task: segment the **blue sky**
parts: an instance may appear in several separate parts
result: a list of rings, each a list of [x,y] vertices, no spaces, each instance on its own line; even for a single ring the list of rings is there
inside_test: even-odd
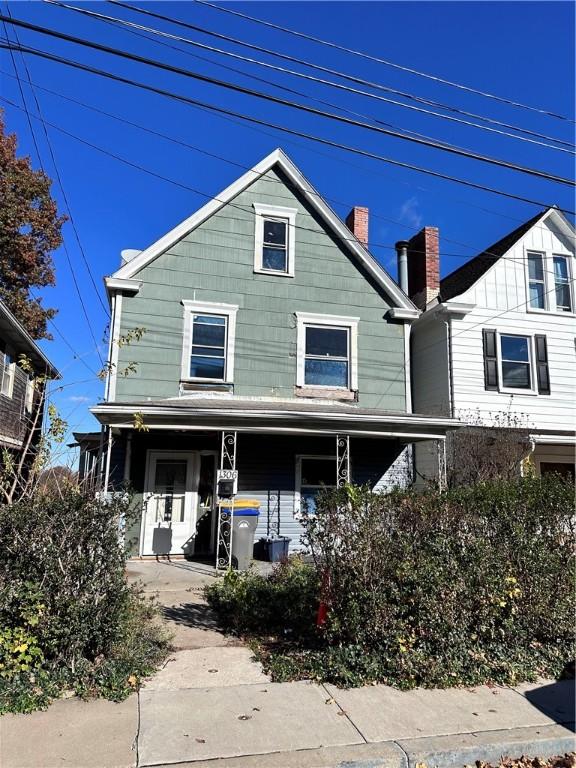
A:
[[[281,145],[342,217],[352,205],[367,205],[371,211],[370,237],[374,254],[395,278],[394,243],[427,224],[440,227],[443,275],[537,212],[537,207],[477,191],[294,138],[269,129],[258,130],[170,100],[27,55],[26,62],[34,83],[195,146],[196,151],[151,135],[41,90],[36,91],[45,119],[126,160],[204,194],[196,194],[105,155],[48,126],[50,138],[78,233],[104,304],[102,277],[117,269],[122,248],[145,248],[276,147]],[[574,118],[574,4],[566,2],[254,2],[229,4],[232,8],[417,69]],[[205,53],[206,61],[67,10],[37,2],[11,2],[11,13],[18,18],[305,103],[318,104],[282,91],[282,85],[403,128],[490,155],[566,177],[573,175],[572,155],[428,116]],[[323,119],[79,47],[25,30],[18,30],[23,43],[205,101],[326,138],[573,210],[573,195],[568,187]],[[513,107],[266,28],[191,2],[145,3],[148,9],[414,94],[568,141],[574,139],[571,123]],[[93,374],[101,367],[62,248],[54,254],[58,285],[44,292],[46,304],[59,308],[55,323],[77,355],[57,336],[41,345],[64,375],[54,399],[73,430],[94,429],[97,425],[87,409],[103,395],[103,385]],[[103,354],[107,318],[89,278],[70,223],[63,232],[91,322]],[[246,54],[243,49],[102,3],[84,3],[84,7],[153,26]],[[20,154],[31,154],[34,167],[39,167],[24,114],[2,102],[8,130],[18,134]],[[0,50],[0,96],[21,103],[9,53]],[[40,123],[33,121],[46,170],[55,176]],[[279,89],[253,81],[250,74],[273,80]],[[55,182],[53,192],[65,213],[61,190]],[[30,108],[35,111],[29,87],[24,85]],[[21,76],[26,77],[20,57],[16,56]],[[234,71],[222,69],[215,62],[233,66]]]

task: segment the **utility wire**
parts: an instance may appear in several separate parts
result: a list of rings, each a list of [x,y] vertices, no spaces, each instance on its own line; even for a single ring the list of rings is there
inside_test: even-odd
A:
[[[42,157],[40,153],[33,126],[31,120],[31,115],[28,109],[15,60],[14,56],[12,56],[12,62],[14,66],[14,70],[19,84],[22,101],[22,107],[12,104],[17,108],[22,110],[26,115],[42,172],[46,175],[42,161]],[[98,347],[92,327],[86,310],[77,281],[71,259],[64,240],[62,246],[71,274],[85,317],[92,339],[93,340],[101,362],[103,362],[102,358],[99,352]],[[59,334],[60,333],[51,318],[47,318],[48,322],[52,323]],[[36,296],[30,291],[31,295],[40,303],[40,297]]]
[[[92,286],[100,304],[106,315],[109,316],[108,308],[105,305],[96,285],[95,279],[81,242],[76,224],[73,217],[71,207],[68,200],[51,141],[48,132],[44,123],[42,122],[44,133],[54,169],[67,211],[72,228],[83,260],[91,281]],[[23,52],[20,53],[38,114],[42,117],[42,110],[34,89],[30,74]],[[18,34],[15,28],[14,33],[17,43],[19,44]],[[7,1],[7,12],[11,18],[11,12]]]
[[[237,161],[209,151],[203,148],[123,117],[54,90],[23,80],[22,82],[32,85],[37,89],[119,122],[203,155],[215,159],[246,171],[253,171],[252,167],[248,166]],[[377,213],[371,208],[369,216],[403,227],[418,231],[421,227]],[[305,192],[326,201],[345,207],[352,208],[354,204],[319,194],[314,188],[306,188]],[[442,238],[447,241],[480,252],[479,248],[468,243],[448,238]],[[485,250],[482,255],[513,261],[524,261],[511,257],[503,257]],[[457,253],[443,252],[442,255],[456,258],[469,259],[470,255]],[[282,185],[286,184],[291,189],[292,185],[279,179],[267,178],[268,182]],[[390,244],[375,243],[371,241],[369,247],[396,248]],[[13,78],[14,76],[0,68],[0,74]],[[522,225],[523,220],[513,219]],[[296,225],[295,229],[300,229],[300,225]],[[259,176],[254,172],[255,179]],[[533,225],[540,229],[544,227]]]
[[[405,133],[427,139],[431,137],[413,130],[402,128],[372,116],[352,110],[343,106],[295,89],[227,65],[178,46],[163,41],[137,30],[150,30],[153,35],[159,35],[183,41],[191,45],[250,62],[255,60],[233,54],[226,51],[197,43],[188,39],[166,34],[141,25],[133,24],[126,21],[53,0],[43,0],[49,4],[78,12],[97,19],[114,26],[120,25],[125,27],[126,31],[147,41],[152,42],[178,52],[234,73],[239,74],[282,91],[291,93],[335,109],[356,117],[360,117]],[[509,137],[523,140],[555,150],[576,154],[572,149],[566,149],[546,143],[529,139],[502,131],[495,131]],[[265,67],[269,67],[278,71],[291,73],[290,70],[260,62],[254,62]],[[452,143],[431,138],[449,147],[463,148]],[[293,72],[295,76],[300,76],[320,82],[325,82],[299,73]],[[408,106],[401,103],[378,97],[373,97],[402,106]],[[359,93],[363,92],[343,87],[347,90]],[[334,83],[334,87],[341,88],[340,84]],[[366,93],[371,98],[375,95]],[[483,130],[485,126],[477,126]],[[567,146],[572,146],[566,142]]]
[[[272,123],[254,118],[247,115],[183,96],[149,85],[82,64],[32,48],[25,47],[26,52],[79,69],[156,93],[189,104],[202,107],[215,112],[233,116],[256,124],[265,126],[329,146],[396,166],[425,173],[431,176],[460,184],[474,189],[478,189],[498,195],[545,208],[551,208],[550,204],[486,186],[418,166],[384,157],[375,153],[353,147]],[[90,143],[79,138],[60,127],[50,123],[52,127],[85,143]],[[560,212],[576,215],[573,210],[557,207]],[[0,43],[0,48],[7,48],[10,44]]]
[[[424,72],[347,47],[266,21],[232,9],[217,5],[207,0],[195,0],[199,4],[208,6],[218,11],[233,15],[255,23],[335,49],[428,79],[446,85],[516,107],[535,112],[572,123],[576,122],[572,119],[549,110],[532,106],[468,86]],[[111,0],[116,4],[122,4]]]
[[[25,100],[24,91],[21,82],[13,50],[9,49],[10,56],[15,75],[18,85],[21,101],[25,106]],[[43,170],[41,157],[35,134],[30,117],[26,109],[25,112],[31,136],[35,149],[38,162],[42,171]],[[9,41],[8,29],[7,28],[6,21],[3,21],[4,32],[7,40]]]
[[[126,27],[130,31],[140,30],[158,36],[182,42],[195,47],[245,62],[341,90],[410,109],[444,119],[461,123],[508,137],[565,153],[576,154],[574,150],[490,127],[480,125],[418,107],[406,104],[362,90],[248,57],[195,41],[188,38],[166,32],[161,30],[74,6],[55,0],[44,0],[50,4],[73,11],[118,26]],[[243,73],[263,83],[284,89],[355,116],[373,120],[377,123],[395,128],[400,131],[434,141],[440,141],[416,132],[393,126],[374,117],[353,111],[336,104],[290,89],[286,89],[278,84]],[[168,45],[171,49],[184,53],[190,53],[182,48]],[[221,66],[212,60],[199,57],[203,60]],[[445,142],[441,142],[446,146],[455,147],[456,145]],[[150,41],[148,35],[139,35]],[[224,67],[236,72],[233,68]]]
[[[41,34],[74,43],[78,45],[174,73],[232,91],[291,108],[338,122],[414,143],[482,162],[569,186],[575,186],[572,180],[546,172],[477,153],[448,147],[440,143],[402,134],[396,131],[367,123],[279,97],[196,72],[162,62],[98,43],[80,38],[23,21],[0,15],[0,19],[9,20],[11,23]]]
[[[244,212],[251,211],[251,206],[242,205],[231,201],[226,201],[211,194],[177,181],[171,178],[157,173],[143,166],[134,163],[122,157],[89,142],[53,124],[48,123],[52,127],[60,131],[72,138],[100,152],[134,168],[154,177],[184,189],[207,199],[217,201]],[[481,255],[490,257],[496,260],[500,259],[506,261],[524,263],[523,259],[517,259],[513,257],[500,256],[489,251],[484,251]],[[293,230],[309,232],[316,234],[318,230],[300,225],[294,225]],[[395,246],[388,244],[384,244],[371,242],[369,246],[386,248],[395,251]],[[347,238],[339,236],[335,238],[343,242],[350,242],[357,243],[357,238],[353,237]],[[244,250],[236,244],[233,246],[219,245],[221,249],[229,249],[235,251]],[[469,259],[471,257],[460,254],[453,254],[444,252],[443,255],[446,256]],[[5,102],[16,108],[20,108],[16,104],[5,97],[0,96],[0,100]],[[322,197],[319,193],[314,190],[306,189],[307,192],[324,200],[328,199]],[[299,240],[300,245],[311,245],[318,247],[316,242]],[[220,230],[215,230],[203,225],[203,230],[217,232],[221,234]],[[402,222],[395,221],[384,217],[379,217],[392,222],[404,226]],[[37,115],[30,115],[35,119],[43,121],[43,118]],[[220,218],[227,218],[233,221],[238,221],[233,217],[226,217],[220,214]],[[164,271],[179,271],[168,268],[163,268]],[[554,274],[551,270],[543,270],[547,273]],[[195,147],[185,144],[188,148],[195,149]],[[260,177],[255,172],[255,179]],[[165,138],[170,138],[160,134],[159,135]],[[219,159],[226,159],[213,155]],[[292,188],[290,184],[287,184],[288,188]],[[418,229],[418,227],[410,227],[414,229]],[[250,167],[246,170],[252,170]],[[137,124],[130,123],[137,126]]]
[[[55,0],[44,0],[50,4],[81,13],[98,19],[113,26],[121,25],[126,27],[126,31],[147,41],[152,42],[179,53],[183,53],[194,58],[234,73],[239,74],[282,91],[291,93],[357,117],[372,120],[378,124],[393,128],[404,133],[430,139],[430,137],[412,130],[401,128],[388,122],[383,121],[375,117],[354,111],[343,106],[311,95],[295,89],[241,70],[236,67],[232,67],[178,46],[167,43],[137,30],[148,30],[149,28],[128,22],[91,11],[62,3]],[[545,146],[565,152],[571,152],[569,150],[545,144]],[[188,41],[184,38],[168,35],[172,38],[184,40],[192,45],[196,45],[193,41]],[[210,46],[203,46],[198,43],[199,47],[212,50]],[[153,34],[157,33],[163,35],[160,31],[154,29]],[[441,142],[449,146],[456,146],[447,142]],[[220,49],[214,48],[214,52],[220,52]],[[225,51],[221,51],[225,56],[229,53]],[[284,72],[281,68],[274,68]]]
[[[95,74],[177,100],[181,102],[201,107],[214,112],[236,117],[251,123],[268,127],[302,138],[395,166],[423,173],[472,188],[477,189],[545,208],[553,207],[549,204],[497,189],[411,164],[385,157],[369,151],[356,148],[273,123],[252,117],[238,112],[213,105],[130,79],[43,51],[29,47],[17,47],[9,42],[0,44],[0,48],[12,48],[30,53],[52,61]],[[84,143],[89,143],[53,124],[48,124],[60,131],[73,137]],[[576,215],[573,210],[557,207],[558,210],[569,214]]]
[[[453,107],[439,102],[402,91],[371,81],[310,62],[232,37],[155,12],[124,3],[119,0],[114,0],[113,4],[128,9],[132,11],[165,21],[246,48],[312,69],[381,91],[394,94],[409,100],[414,101],[496,125],[539,138],[569,146],[574,146],[571,143],[482,115]],[[400,103],[399,106],[408,106]]]

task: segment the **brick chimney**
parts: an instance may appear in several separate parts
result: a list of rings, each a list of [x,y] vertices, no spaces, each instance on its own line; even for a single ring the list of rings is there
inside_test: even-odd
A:
[[[439,271],[439,232],[437,227],[424,227],[421,231],[411,238],[408,242],[408,295],[419,309],[424,310],[429,302],[438,297],[440,284]]]
[[[368,237],[369,209],[366,207],[355,206],[348,215],[345,221],[346,225],[361,243],[366,247],[368,247]]]

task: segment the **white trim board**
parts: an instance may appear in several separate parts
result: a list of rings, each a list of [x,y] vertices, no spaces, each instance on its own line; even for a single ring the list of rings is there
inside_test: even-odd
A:
[[[358,323],[361,318],[301,312],[296,312],[297,326],[297,363],[296,386],[320,390],[327,388],[325,387],[305,383],[305,361],[306,327],[313,326],[341,327],[349,329],[349,385],[346,389],[353,392],[358,391]],[[333,386],[327,389],[335,389]]]
[[[255,215],[255,233],[254,272],[259,273],[285,277],[295,277],[295,259],[296,221],[297,209],[284,207],[267,205],[254,202],[253,204]],[[287,239],[286,248],[286,270],[281,270],[268,269],[263,266],[264,229],[264,222],[267,218],[284,220],[287,225],[286,235]]]
[[[327,204],[283,151],[278,148],[272,152],[197,211],[116,271],[111,277],[118,279],[132,279],[144,267],[170,248],[224,206],[256,180],[277,165],[305,198],[310,206],[322,219],[356,260],[361,264],[397,307],[414,310],[415,306],[406,295],[363,245],[354,236],[345,224]]]
[[[181,382],[198,382],[233,383],[234,377],[234,367],[236,324],[236,316],[239,306],[235,305],[215,302],[205,302],[182,299],[181,302],[184,308],[184,326],[181,365]],[[189,376],[192,335],[192,317],[194,313],[225,316],[227,320],[226,333],[226,351],[224,379],[207,379]]]

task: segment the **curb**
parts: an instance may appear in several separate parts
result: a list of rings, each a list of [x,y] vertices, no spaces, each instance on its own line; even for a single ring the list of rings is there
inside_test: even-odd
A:
[[[574,751],[576,747],[576,739],[573,725],[556,725],[536,726],[497,731],[486,731],[473,733],[400,740],[395,741],[405,753],[407,758],[407,768],[414,768],[422,762],[429,768],[461,768],[465,765],[473,764],[477,760],[496,763],[504,756],[517,757],[524,755],[535,757],[550,757]]]
[[[545,758],[576,751],[576,738],[573,725],[556,725],[536,726],[504,730],[428,737],[354,745],[253,755],[167,764],[156,764],[153,768],[418,768],[423,764],[428,768],[461,768],[472,765],[478,760],[497,764],[503,756],[518,757],[524,755]]]

